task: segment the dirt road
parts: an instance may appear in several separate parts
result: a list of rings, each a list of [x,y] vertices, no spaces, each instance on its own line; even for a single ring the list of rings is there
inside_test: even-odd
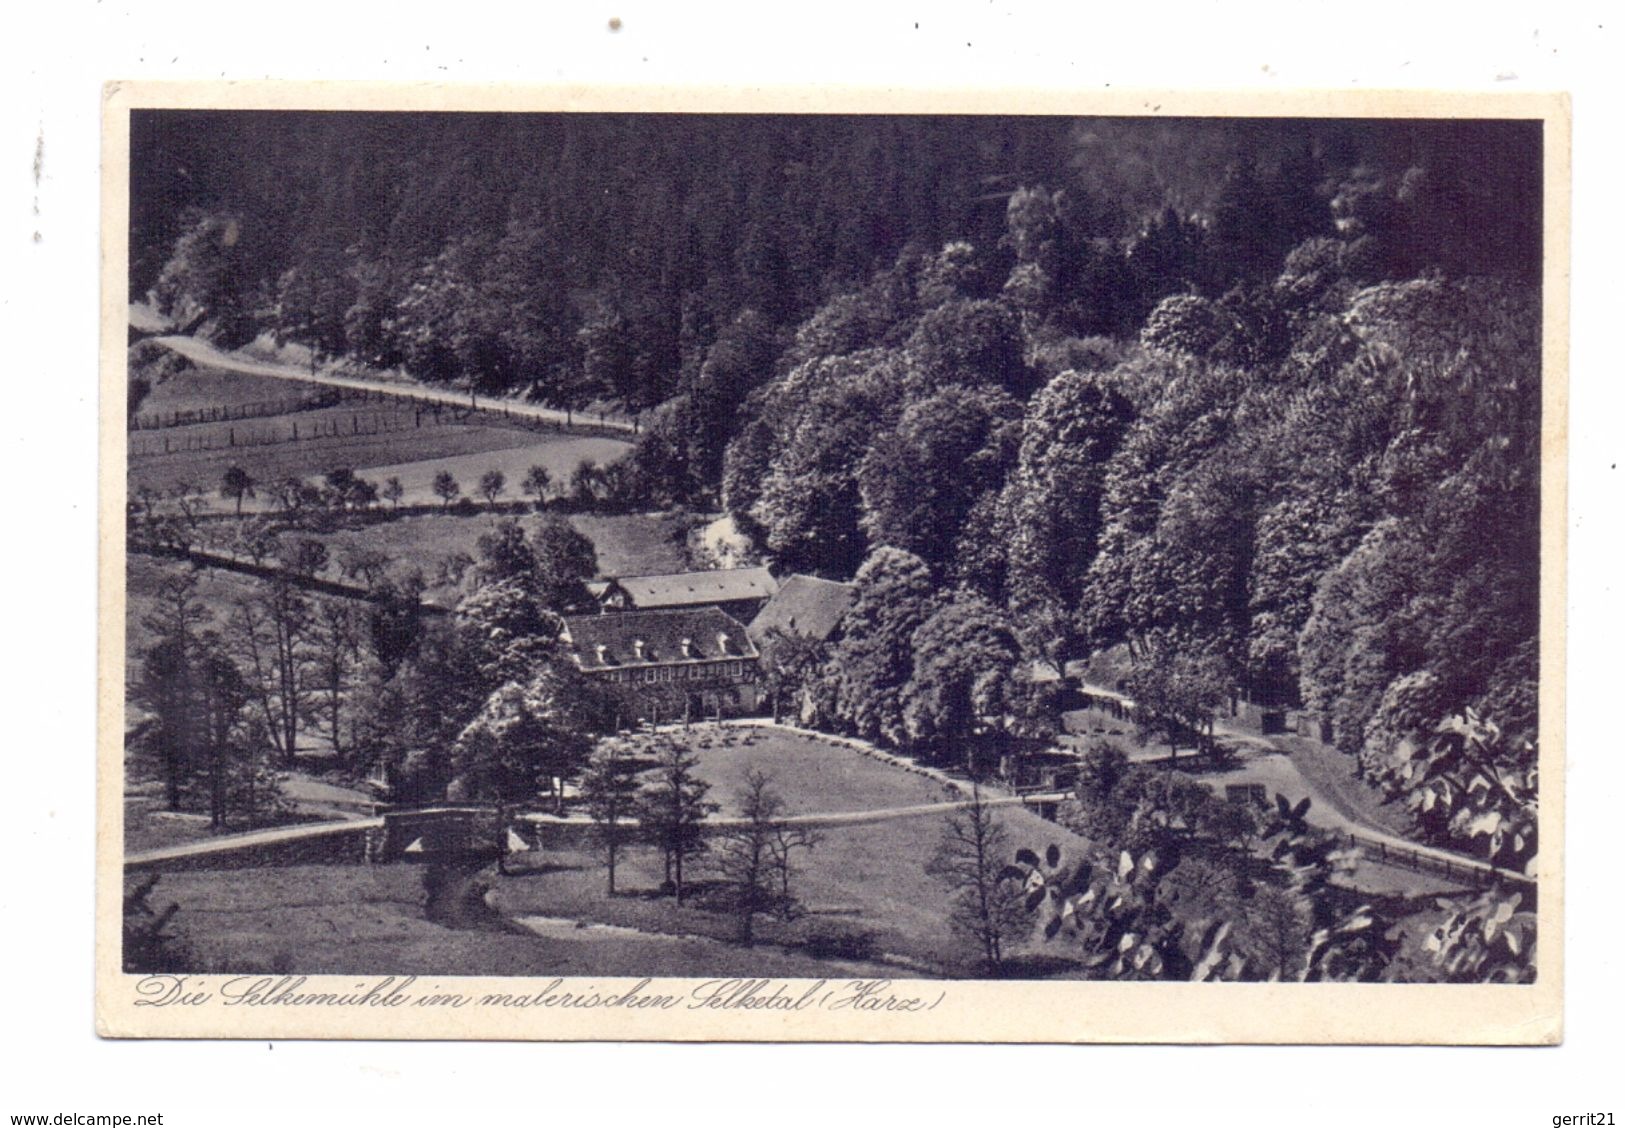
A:
[[[637,426],[629,420],[580,414],[572,416],[560,410],[522,401],[480,396],[414,383],[406,384],[344,376],[318,370],[314,373],[303,367],[251,359],[223,352],[206,342],[192,337],[177,335],[151,338],[158,344],[201,366],[265,377],[404,397],[487,411],[506,412],[513,416],[566,425],[577,422],[599,428],[636,433]]]

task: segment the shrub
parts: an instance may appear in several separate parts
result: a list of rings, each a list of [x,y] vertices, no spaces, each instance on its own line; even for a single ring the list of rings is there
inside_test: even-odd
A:
[[[809,930],[803,944],[806,953],[816,958],[856,960],[869,960],[879,955],[878,938],[874,932],[851,925],[820,923]]]

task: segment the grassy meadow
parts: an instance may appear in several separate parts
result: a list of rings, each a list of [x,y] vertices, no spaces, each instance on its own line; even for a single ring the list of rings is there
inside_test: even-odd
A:
[[[543,465],[561,487],[584,459],[609,463],[631,446],[621,439],[543,432],[477,420],[437,423],[406,404],[386,402],[349,403],[274,416],[133,432],[130,437],[128,475],[131,492],[144,488],[169,492],[186,485],[212,495],[227,467],[240,466],[257,481],[270,484],[291,477],[315,478],[342,466],[380,484],[393,475],[406,486],[406,504],[431,504],[440,501],[430,487],[435,474],[448,469],[459,481],[466,496],[475,496],[478,477],[488,469],[501,469],[509,479],[507,498],[519,498],[522,475],[532,465]],[[289,401],[320,390],[293,381],[194,367],[158,383],[139,408],[142,414],[236,406],[270,400]],[[245,502],[245,511],[267,508],[264,498]],[[243,445],[229,446],[234,435]]]
[[[554,975],[847,977],[895,974],[895,968],[822,960],[791,950],[763,947],[748,950],[702,936],[649,935],[587,928],[553,928],[544,936],[484,909],[479,895],[489,875],[474,877],[405,864],[385,866],[305,866],[258,870],[246,881],[243,871],[198,871],[163,875],[150,900],[156,906],[179,905],[172,929],[178,941],[172,957],[177,966],[194,972],[242,974],[461,975],[537,977]]]

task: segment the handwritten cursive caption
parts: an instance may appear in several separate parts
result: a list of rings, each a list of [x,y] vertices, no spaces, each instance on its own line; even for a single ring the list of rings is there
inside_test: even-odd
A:
[[[534,989],[487,992],[447,991],[416,976],[393,976],[359,981],[346,988],[312,987],[308,976],[239,976],[222,978],[153,973],[136,980],[134,1007],[405,1008],[591,1009],[748,1011],[886,1013],[926,1013],[939,1007],[948,992],[918,994],[896,988],[892,979],[802,981],[761,978],[710,979],[697,984],[662,985],[647,977],[626,988],[601,988],[589,982],[582,986],[560,977],[544,982]]]

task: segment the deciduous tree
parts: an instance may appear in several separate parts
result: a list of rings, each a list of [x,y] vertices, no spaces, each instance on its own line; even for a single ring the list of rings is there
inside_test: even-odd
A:
[[[528,468],[522,482],[522,488],[525,493],[535,498],[535,504],[538,511],[545,506],[546,496],[552,484],[552,476],[546,467],[538,464]]]
[[[233,465],[224,472],[220,488],[220,497],[234,502],[236,515],[241,516],[243,499],[254,497],[255,480],[241,467]]]
[[[675,741],[663,738],[655,747],[656,765],[653,778],[644,793],[639,819],[649,842],[663,853],[665,861],[665,879],[680,904],[684,895],[684,860],[707,849],[703,823],[719,806],[705,798],[711,786],[696,775],[697,757]]]
[[[459,735],[453,755],[454,775],[462,793],[470,797],[520,803],[533,800],[545,782],[553,793],[555,813],[563,813],[563,783],[578,774],[589,758],[595,733],[600,727],[592,705],[593,695],[579,674],[560,661],[538,663],[527,682],[509,682],[497,689]]]
[[[443,508],[449,508],[452,502],[456,500],[461,493],[461,487],[454,475],[448,470],[441,470],[436,473],[432,481],[432,491],[442,500]]]
[[[854,601],[843,620],[843,636],[832,651],[828,668],[835,687],[835,708],[838,719],[864,736],[903,742],[908,737],[903,712],[903,691],[913,671],[912,639],[917,628],[930,616],[936,597],[929,569],[918,557],[897,549],[881,547],[870,556],[856,576]]]
[[[483,472],[479,478],[478,487],[480,494],[486,498],[488,505],[495,507],[498,498],[504,491],[506,487],[506,475],[499,469],[492,468]]]
[[[756,768],[747,769],[743,784],[736,798],[739,821],[718,834],[712,864],[727,887],[730,909],[737,922],[739,942],[748,945],[753,942],[755,917],[780,911],[775,885],[788,878],[788,869],[781,876],[775,868],[775,844],[780,840],[785,805],[768,774]]]
[[[950,924],[955,934],[973,945],[986,968],[996,971],[1008,957],[1010,944],[1029,926],[1024,906],[1021,875],[1009,873],[1007,835],[978,785],[973,784],[970,800],[945,817],[941,841],[926,870],[948,888],[950,897]]]
[[[640,809],[642,786],[639,777],[641,766],[625,742],[614,738],[601,742],[581,778],[580,791],[589,816],[593,822],[605,856],[608,894],[613,897],[616,893],[616,870],[621,851],[636,838],[637,828],[632,825]]]

